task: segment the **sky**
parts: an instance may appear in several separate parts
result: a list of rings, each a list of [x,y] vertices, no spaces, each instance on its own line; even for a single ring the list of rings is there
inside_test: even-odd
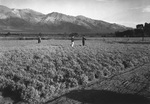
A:
[[[74,16],[81,15],[94,19],[101,20],[112,23],[115,23],[131,27],[136,27],[137,24],[143,24],[146,22],[150,23],[150,0],[0,0],[0,5],[2,5],[6,6],[10,8],[23,9],[27,8],[32,9],[39,12],[46,14],[53,12],[57,12],[65,14]]]

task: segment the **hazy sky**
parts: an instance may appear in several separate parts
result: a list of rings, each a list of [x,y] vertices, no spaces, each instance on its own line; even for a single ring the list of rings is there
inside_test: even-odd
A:
[[[128,26],[135,27],[136,24],[141,23],[149,22],[150,24],[150,0],[0,0],[0,5],[4,5],[11,8],[16,8],[20,9],[24,8],[28,8],[41,12],[45,14],[53,12],[58,12],[63,13],[69,15],[77,16],[78,15],[83,15],[90,18],[95,19],[101,20],[113,23],[116,23]]]

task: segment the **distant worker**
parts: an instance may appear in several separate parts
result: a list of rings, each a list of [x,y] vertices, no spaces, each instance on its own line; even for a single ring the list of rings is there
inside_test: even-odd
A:
[[[84,46],[85,45],[85,41],[86,39],[83,35],[82,40],[82,45]]]
[[[41,37],[38,37],[38,43],[41,43]]]
[[[11,34],[9,31],[6,35],[5,33],[5,37],[12,35]]]
[[[74,36],[72,36],[71,39],[71,47],[75,46],[74,45]]]

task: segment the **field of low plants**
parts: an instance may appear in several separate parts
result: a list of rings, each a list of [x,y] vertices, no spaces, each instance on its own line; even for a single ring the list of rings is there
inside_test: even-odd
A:
[[[41,104],[46,102],[70,90],[75,89],[81,86],[85,86],[91,83],[96,82],[103,80],[112,78],[122,80],[125,75],[119,76],[120,74],[132,71],[133,69],[143,65],[150,64],[150,44],[127,44],[111,43],[106,40],[96,40],[92,39],[86,41],[86,46],[81,46],[81,41],[79,40],[75,41],[75,46],[73,47],[70,46],[70,40],[43,40],[41,44],[37,44],[37,40],[13,40],[9,41],[2,40],[0,43],[0,95],[5,98],[10,98],[14,104]],[[148,71],[144,75],[150,76],[150,69],[144,69]],[[130,73],[128,77],[126,74],[126,78],[129,78],[135,75]],[[100,87],[104,89],[111,90],[103,87],[104,83]],[[149,76],[146,80],[150,81]],[[116,80],[115,83],[113,84],[118,84]],[[133,80],[135,78],[130,78]],[[110,86],[112,84],[107,84]]]

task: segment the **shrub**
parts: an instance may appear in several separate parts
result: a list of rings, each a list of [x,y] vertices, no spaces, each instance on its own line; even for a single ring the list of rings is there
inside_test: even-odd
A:
[[[102,76],[101,72],[102,73],[101,71],[96,71],[95,74],[95,79],[100,79]]]
[[[12,95],[16,94],[17,96],[21,95],[19,99],[25,100],[31,104],[38,103],[42,103],[47,100],[67,89],[76,87],[82,85],[86,85],[91,82],[95,80],[95,79],[108,78],[112,76],[131,69],[130,68],[149,62],[150,58],[150,55],[148,50],[142,48],[128,49],[118,50],[116,49],[112,51],[109,47],[81,47],[67,48],[69,47],[57,47],[57,48],[38,46],[40,47],[36,47],[21,49],[17,49],[9,50],[3,53],[3,54],[0,58],[0,91],[4,90],[4,93],[7,93],[6,89],[12,93]]]
[[[40,97],[37,90],[35,89],[33,88],[35,87],[29,86],[25,89],[24,88],[21,94],[21,96],[22,98],[30,103],[38,103],[40,99],[39,100]]]
[[[95,78],[94,72],[89,72],[87,76],[88,76],[88,81],[92,81],[96,79]]]
[[[79,85],[86,85],[88,82],[88,76],[87,76],[84,74],[83,73],[80,77],[79,81]]]
[[[77,87],[78,85],[78,81],[74,78],[69,78],[66,83],[66,87],[69,88]]]
[[[110,77],[111,75],[111,73],[105,66],[102,71],[100,72],[102,72],[102,76],[105,77]]]

